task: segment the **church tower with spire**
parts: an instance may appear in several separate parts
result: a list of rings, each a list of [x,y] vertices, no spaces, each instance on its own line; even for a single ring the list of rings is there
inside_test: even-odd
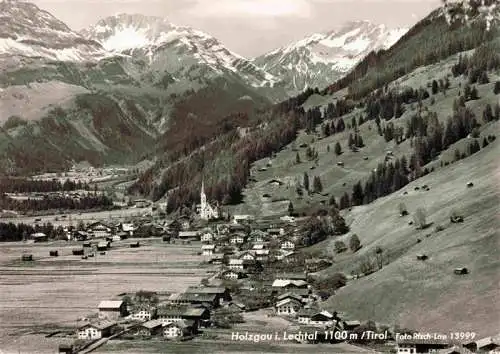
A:
[[[212,207],[207,201],[207,198],[204,189],[204,180],[202,180],[200,196],[200,206],[199,215],[201,219],[206,220],[217,219],[219,216],[217,210]]]

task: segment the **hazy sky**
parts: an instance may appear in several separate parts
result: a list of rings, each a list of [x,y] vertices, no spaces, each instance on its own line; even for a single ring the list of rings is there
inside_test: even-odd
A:
[[[440,0],[31,0],[41,8],[48,11],[75,30],[79,30],[96,22],[101,18],[123,12],[165,17],[174,24],[190,26],[204,31],[218,38],[230,49],[242,55],[249,57],[264,53],[315,32],[328,31],[347,21],[356,20],[367,20],[392,27],[408,27],[440,5]]]

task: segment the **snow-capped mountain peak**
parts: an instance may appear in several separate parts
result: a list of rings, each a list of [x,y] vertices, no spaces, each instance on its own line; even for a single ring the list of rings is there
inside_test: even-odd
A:
[[[178,26],[161,17],[149,16],[137,14],[119,14],[101,20],[81,33],[85,38],[97,41],[107,50],[112,52],[145,57],[153,67],[160,65],[170,73],[183,72],[194,65],[202,65],[207,66],[214,72],[218,74],[229,72],[240,75],[254,86],[273,85],[276,80],[273,76],[266,73],[241,56],[229,50],[219,41],[207,33],[185,26]],[[170,62],[166,63],[165,58],[170,58]]]
[[[276,76],[286,77],[289,82],[288,90],[289,94],[294,94],[303,90],[308,87],[322,87],[326,86],[346,73],[373,50],[387,49],[396,43],[399,38],[408,31],[403,28],[390,29],[383,25],[377,25],[365,20],[348,22],[336,29],[325,33],[315,33],[298,41],[277,49],[257,58],[253,61],[256,65]]]
[[[38,8],[34,3],[8,0],[0,2],[0,57],[11,56],[34,57],[65,61],[74,61],[91,60],[106,54],[102,47],[96,41],[88,40],[72,30],[65,24],[47,12]]]

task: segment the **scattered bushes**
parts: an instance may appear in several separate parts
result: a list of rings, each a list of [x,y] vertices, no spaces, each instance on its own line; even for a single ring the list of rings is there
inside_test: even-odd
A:
[[[426,221],[426,214],[424,209],[422,208],[418,208],[414,214],[413,219],[415,226],[416,224],[417,229],[423,229],[427,226]]]
[[[339,241],[335,241],[334,247],[335,245],[335,250],[337,253],[341,253],[346,251],[347,249],[347,247],[343,241],[337,240]]]
[[[408,213],[406,205],[404,203],[400,203],[398,207],[400,215],[400,216],[404,216],[408,215]]]
[[[353,234],[350,239],[349,241],[349,245],[350,249],[354,252],[358,251],[361,247],[361,244],[359,238],[356,234]]]

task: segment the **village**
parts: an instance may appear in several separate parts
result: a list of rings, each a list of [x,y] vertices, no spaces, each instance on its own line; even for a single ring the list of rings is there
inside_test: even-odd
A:
[[[209,267],[209,276],[179,292],[164,291],[160,288],[123,293],[111,298],[98,299],[94,312],[83,318],[79,318],[73,333],[67,333],[58,348],[60,353],[88,353],[115,341],[155,341],[178,342],[215,338],[219,341],[262,342],[282,343],[288,341],[305,344],[320,343],[335,345],[345,342],[351,345],[350,350],[356,352],[368,351],[372,352],[423,353],[438,351],[443,354],[483,352],[500,347],[498,338],[478,339],[469,334],[459,342],[443,337],[423,337],[412,331],[402,335],[387,327],[371,322],[362,322],[340,311],[329,311],[322,307],[321,302],[334,295],[336,286],[326,287],[315,278],[315,273],[331,265],[333,260],[315,257],[305,252],[300,240],[300,226],[304,219],[287,215],[276,218],[256,218],[251,215],[223,215],[222,211],[208,202],[202,185],[200,198],[201,202],[193,213],[176,216],[172,221],[156,217],[153,209],[151,214],[117,222],[110,220],[95,221],[88,224],[69,225],[64,227],[65,238],[81,246],[71,249],[71,256],[85,263],[98,257],[102,259],[120,248],[139,249],[143,246],[142,238],[155,237],[165,244],[174,246],[189,245],[198,248],[197,254],[203,260],[199,267]],[[265,313],[262,320],[280,319],[287,331],[245,330],[245,314]],[[50,241],[47,234],[37,232],[29,236],[34,243],[41,244]],[[27,252],[20,257],[22,262],[34,262],[37,258]],[[58,249],[50,249],[48,256],[52,258],[62,256]],[[145,201],[137,200],[138,205],[146,208]]]

